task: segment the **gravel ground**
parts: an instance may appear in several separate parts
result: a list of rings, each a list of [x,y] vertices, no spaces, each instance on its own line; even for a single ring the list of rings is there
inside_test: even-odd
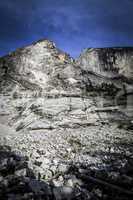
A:
[[[133,195],[133,169],[132,171],[133,162],[132,131],[122,129],[118,129],[116,125],[109,126],[109,125],[93,126],[84,128],[74,129],[45,130],[33,131],[28,132],[28,131],[16,133],[8,127],[7,135],[1,134],[0,143],[4,148],[4,156],[10,157],[3,162],[3,157],[1,158],[0,173],[0,188],[4,189],[8,195],[5,197],[5,193],[1,193],[1,199],[8,199],[12,200],[23,199],[54,199],[58,200],[63,199],[119,199],[132,199]],[[13,172],[9,176],[10,168],[14,164],[11,162],[15,162],[15,167]],[[12,180],[18,189],[14,190],[13,183],[9,184]],[[3,166],[4,165],[6,171],[6,175],[3,175]],[[1,146],[1,152],[3,152],[3,148]],[[3,128],[4,132],[7,128]],[[20,168],[16,166],[22,166]],[[22,159],[17,159],[18,157]],[[42,186],[42,181],[44,185]]]
[[[115,124],[111,126],[107,125],[102,126],[92,126],[84,128],[74,129],[69,129],[45,130],[38,130],[21,132],[17,133],[12,131],[12,133],[5,136],[1,138],[1,144],[11,146],[14,151],[20,153],[29,157],[30,159],[30,166],[34,169],[41,168],[42,174],[44,174],[45,170],[53,166],[57,166],[63,163],[68,164],[72,163],[74,164],[78,163],[82,164],[101,163],[100,154],[109,152],[114,153],[119,153],[124,152],[127,156],[131,156],[132,152],[130,152],[130,147],[133,141],[133,135],[132,131],[127,131],[123,129],[118,129]],[[124,148],[129,145],[129,149]],[[51,179],[52,173],[50,177]],[[123,146],[120,145],[123,144]]]

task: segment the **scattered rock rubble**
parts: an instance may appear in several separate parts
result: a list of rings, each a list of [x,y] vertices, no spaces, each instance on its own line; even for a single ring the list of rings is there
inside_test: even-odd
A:
[[[88,165],[83,164],[79,164],[75,165],[72,163],[68,165],[61,164],[58,168],[58,172],[48,181],[41,179],[39,175],[35,177],[34,171],[29,168],[28,164],[29,158],[21,155],[12,151],[10,147],[6,146],[0,146],[0,199],[5,200],[44,200],[42,199],[51,200],[74,200],[72,199],[79,200],[98,200],[96,199],[103,200],[113,199],[122,200],[128,200],[133,198],[133,158],[127,157],[123,154],[108,153],[100,154],[101,158],[103,162],[101,164],[95,163]]]

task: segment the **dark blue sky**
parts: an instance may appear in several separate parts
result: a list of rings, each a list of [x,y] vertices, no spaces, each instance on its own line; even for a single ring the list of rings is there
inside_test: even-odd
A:
[[[67,52],[72,56],[78,56],[82,49],[89,47],[120,46],[133,46],[133,0],[1,0],[0,3],[0,55],[3,55],[19,47],[24,46],[42,38],[47,38],[54,41],[58,47]]]

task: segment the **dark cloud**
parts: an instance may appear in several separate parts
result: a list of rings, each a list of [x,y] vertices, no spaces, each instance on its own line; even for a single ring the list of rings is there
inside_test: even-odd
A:
[[[5,0],[0,2],[0,53],[1,55],[20,46],[23,46],[35,40],[42,38],[48,38],[55,41],[59,47],[69,52],[71,55],[76,56],[79,54],[82,48],[92,47],[109,46],[129,46],[133,45],[132,34],[133,36],[133,25],[132,21],[133,15],[133,0],[123,0],[119,1],[113,0],[68,0],[69,1],[63,0]]]

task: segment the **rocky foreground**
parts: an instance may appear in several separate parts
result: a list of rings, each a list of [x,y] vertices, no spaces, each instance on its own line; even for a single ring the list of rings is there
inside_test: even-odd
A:
[[[69,199],[116,199],[121,200],[132,199],[133,195],[133,121],[133,49],[129,48],[86,49],[77,60],[72,59],[71,57],[57,48],[54,43],[47,40],[41,40],[27,47],[22,48],[0,59],[0,162],[0,199],[20,200],[23,199],[54,199],[58,200]]]

